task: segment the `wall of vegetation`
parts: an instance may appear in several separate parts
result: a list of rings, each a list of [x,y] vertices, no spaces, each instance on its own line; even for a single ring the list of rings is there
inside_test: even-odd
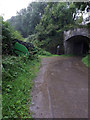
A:
[[[24,39],[17,30],[16,32],[6,20],[6,22],[2,20],[2,66],[1,64],[2,68],[2,115],[3,119],[8,118],[8,119],[11,118],[31,118],[31,113],[29,112],[30,96],[31,98],[30,94],[33,84],[33,80],[35,76],[38,71],[38,66],[40,65],[40,61],[36,54],[30,54],[28,57],[27,55],[17,56],[14,54],[13,45],[13,41],[14,39],[18,39],[23,41]],[[0,98],[1,100],[1,96]]]

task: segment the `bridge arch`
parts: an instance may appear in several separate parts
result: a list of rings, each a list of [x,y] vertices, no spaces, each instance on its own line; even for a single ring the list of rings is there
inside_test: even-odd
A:
[[[87,53],[88,53],[89,49],[89,42],[90,42],[88,30],[86,29],[73,29],[75,30],[70,30],[66,32],[65,30],[64,35],[64,48],[65,54],[71,54],[79,56],[81,56]]]

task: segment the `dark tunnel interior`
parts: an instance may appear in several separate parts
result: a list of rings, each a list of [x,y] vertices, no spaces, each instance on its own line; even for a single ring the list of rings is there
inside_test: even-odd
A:
[[[69,49],[68,53],[71,54],[78,56],[82,56],[88,53],[89,49],[89,45],[90,39],[88,37],[80,35],[76,35],[78,36],[74,36],[68,39],[67,42],[67,46],[69,47],[68,51]]]

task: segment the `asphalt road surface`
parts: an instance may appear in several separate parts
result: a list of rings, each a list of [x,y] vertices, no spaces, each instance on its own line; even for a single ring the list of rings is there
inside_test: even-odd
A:
[[[81,62],[81,58],[73,57],[49,57],[47,58],[43,58],[42,61],[39,74],[37,76],[34,82],[35,82],[35,85],[33,89],[32,94],[30,109],[33,113],[33,118],[88,118],[88,68]]]

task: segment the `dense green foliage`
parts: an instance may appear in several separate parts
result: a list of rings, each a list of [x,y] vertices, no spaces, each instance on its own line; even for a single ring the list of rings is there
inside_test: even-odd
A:
[[[72,26],[73,23],[74,25],[73,14],[75,12],[75,8],[74,4],[70,4],[68,8],[66,3],[48,3],[47,7],[45,9],[44,15],[43,15],[41,20],[39,24],[36,27],[37,32],[38,46],[45,49],[46,50],[50,52],[55,54],[56,53],[57,45],[60,45],[60,50],[62,54],[63,52],[63,31]]]
[[[5,54],[13,54],[13,44],[12,40],[15,39],[23,40],[22,36],[21,35],[17,30],[16,32],[6,20],[6,22],[2,21],[2,53]]]
[[[88,55],[82,59],[82,62],[88,67],[90,67],[90,55]]]
[[[17,16],[13,16],[12,18],[8,20],[11,24],[13,27],[14,25],[15,30],[18,30],[23,36],[24,37],[29,37],[27,36],[35,33],[35,27],[40,21],[41,17],[44,12],[44,9],[46,5],[46,3],[38,2],[35,3],[34,1],[33,3],[29,4],[27,8],[28,9],[23,9],[18,12],[17,11]]]
[[[2,71],[2,88],[3,94],[2,92],[3,98],[2,104],[3,108],[2,110],[3,116],[3,118],[29,118],[31,117],[31,113],[29,112],[30,98],[31,97],[30,95],[31,89],[33,85],[33,81],[32,80],[35,76],[38,71],[38,67],[40,64],[40,60],[36,58],[35,59],[31,61],[27,56],[18,57],[12,56],[3,56],[3,60],[2,62],[3,66]]]
[[[35,27],[40,23],[42,15],[44,20],[45,16],[46,15],[48,17],[47,22],[47,24],[51,23],[52,21],[56,24],[57,21],[60,25],[60,23],[62,21],[64,26],[64,23],[65,23],[69,24],[67,23],[71,20],[72,22],[72,12],[75,13],[76,13],[76,8],[82,10],[84,10],[87,5],[89,5],[89,2],[82,2],[74,3],[76,2],[70,3],[71,2],[63,3],[64,6],[63,7],[61,2],[53,2],[49,3],[41,2],[33,2],[29,4],[27,8],[23,9],[22,8],[19,12],[18,11],[16,16],[10,17],[12,18],[8,20],[13,27],[14,25],[15,30],[17,30],[25,37],[29,37],[27,36],[35,33],[36,33]],[[69,21],[68,21],[67,17],[70,17]],[[47,14],[46,14],[45,14],[46,12],[47,10]],[[64,15],[65,13],[66,15],[65,17]],[[61,21],[59,21],[60,18],[61,20]],[[69,8],[71,9],[67,9],[68,8]],[[67,10],[67,12],[65,11]],[[50,13],[51,11],[51,15]],[[48,22],[49,19],[49,23]],[[63,11],[63,14],[62,13]],[[43,15],[44,13],[44,16]],[[45,20],[46,22],[46,19]],[[63,20],[64,18],[64,21]]]
[[[76,7],[77,8],[82,11],[84,11],[88,4],[89,7],[90,3],[88,2],[76,2],[74,3]]]
[[[56,3],[32,3],[26,8],[28,9],[22,9],[19,13],[18,11],[17,16],[12,17],[9,21],[10,22],[5,21],[7,22],[2,21],[2,51],[3,55],[2,66],[2,81],[3,99],[3,103],[2,101],[3,107],[3,117],[6,118],[27,118],[31,117],[29,110],[30,98],[30,94],[33,83],[32,79],[33,79],[38,71],[38,66],[40,65],[40,61],[38,57],[39,56],[52,56],[51,52],[52,53],[55,54],[57,50],[57,45],[60,45],[60,54],[64,53],[63,52],[63,31],[72,28],[74,28],[75,22],[72,14],[76,12],[76,7],[80,9],[82,8],[81,3],[79,6],[75,3],[68,3],[70,4],[64,3],[58,3],[54,2]],[[30,55],[28,56],[17,56],[17,58],[13,52],[13,40],[16,39],[21,40],[32,43],[34,47],[33,46],[32,51],[29,51]],[[85,63],[89,67],[88,60],[89,55],[86,57],[82,59],[83,63]],[[22,38],[24,37],[28,37],[26,39]],[[11,25],[15,27],[13,29]],[[21,35],[22,33],[23,37]],[[84,10],[84,5],[83,8]],[[17,31],[14,30],[19,30]]]
[[[73,18],[73,12],[75,12],[75,6],[74,4],[70,4],[68,8],[66,3],[47,3],[47,6],[45,7],[44,14],[42,15],[40,23],[35,27],[36,31],[36,33],[28,36],[29,37],[25,40],[32,43],[40,48],[42,48],[47,51],[52,52],[50,53],[56,54],[57,49],[57,45],[60,45],[60,53],[62,54],[64,52],[63,49],[63,31],[69,29],[69,28],[73,28],[74,21]]]
[[[8,20],[15,29],[21,32],[21,33],[24,37],[28,37],[26,40],[33,43],[34,44],[41,48],[50,52],[56,55],[57,45],[60,45],[60,54],[62,54],[64,52],[63,47],[63,31],[68,29],[73,28],[77,25],[75,24],[81,23],[82,19],[82,17],[79,19],[75,21],[74,18],[73,13],[77,14],[76,13],[76,8],[79,9],[84,10],[88,3],[87,3],[82,2],[78,3],[73,2],[75,3],[66,2],[68,3],[58,2],[52,2],[48,3],[40,2],[38,3],[34,2],[30,4],[29,4],[27,8],[28,9],[23,9],[16,14],[18,15],[13,17],[9,20]]]
[[[2,41],[3,49],[2,70],[2,96],[3,94],[2,101],[2,108],[3,118],[30,118],[31,116],[31,114],[29,110],[30,100],[30,94],[33,84],[33,80],[36,74],[37,71],[38,73],[38,66],[40,65],[40,61],[38,57],[38,55],[46,55],[50,56],[51,54],[39,48],[35,47],[33,47],[33,52],[32,50],[29,56],[15,56],[14,52],[13,51],[14,48],[13,43],[13,39],[16,39],[23,40],[22,36],[10,26],[11,25],[7,22],[2,21],[2,31],[3,37]]]
[[[16,39],[23,40],[23,39],[19,32],[15,31],[10,25],[8,22],[6,22],[2,21],[2,52],[3,56],[2,61],[2,95],[3,95],[2,100],[2,104],[3,110],[2,108],[3,118],[21,118],[25,117],[28,118],[32,115],[29,115],[29,111],[30,97],[30,93],[32,86],[33,85],[32,80],[35,76],[35,75],[38,70],[39,62],[39,58],[38,60],[37,55],[32,55],[28,57],[27,56],[23,56],[19,57],[13,56],[14,55],[13,50],[13,39]],[[33,60],[34,59],[36,60]]]

